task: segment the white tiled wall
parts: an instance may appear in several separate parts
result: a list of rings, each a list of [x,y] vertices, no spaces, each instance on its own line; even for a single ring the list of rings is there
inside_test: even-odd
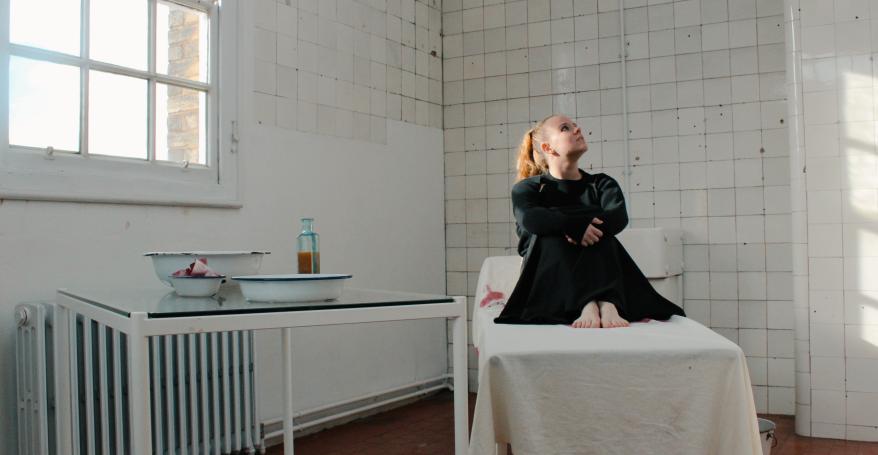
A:
[[[514,180],[515,155],[522,135],[529,125],[555,112],[573,116],[585,130],[591,148],[580,163],[587,171],[609,173],[625,187],[631,226],[673,226],[685,231],[684,305],[688,314],[741,345],[748,357],[758,411],[786,414],[794,413],[794,339],[793,330],[790,171],[786,123],[783,0],[625,0],[627,102],[631,175],[625,176],[619,10],[616,0],[447,0],[443,3],[445,152],[448,293],[473,295],[481,260],[490,255],[513,254],[516,242],[510,210],[509,190]]]
[[[590,171],[610,173],[625,186],[632,226],[674,226],[685,230],[684,304],[688,314],[739,344],[745,350],[759,412],[796,413],[799,433],[855,439],[877,439],[878,313],[878,260],[878,157],[876,153],[875,52],[878,47],[878,3],[860,0],[625,0],[627,102],[631,175],[625,175],[619,14],[616,0],[445,0],[440,6],[437,0],[256,0],[253,34],[256,47],[254,90],[257,122],[290,129],[385,143],[387,118],[445,129],[447,293],[473,295],[480,263],[489,255],[514,254],[515,238],[508,197],[518,140],[530,124],[554,112],[568,113],[584,126],[591,148],[580,165]]]
[[[442,127],[442,72],[439,0],[253,0],[255,54],[254,89],[256,121],[260,124],[331,136],[386,143],[386,118],[438,128]]]
[[[847,0],[786,0],[785,5],[788,24],[787,59],[790,105],[794,279],[796,322],[796,396],[797,432],[814,436],[878,441],[878,317],[878,199],[878,149],[876,145],[876,88],[878,40],[878,2]]]

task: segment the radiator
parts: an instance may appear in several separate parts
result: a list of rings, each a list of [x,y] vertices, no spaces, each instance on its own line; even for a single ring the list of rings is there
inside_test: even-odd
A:
[[[154,454],[195,454],[264,453],[265,447],[256,397],[256,371],[254,363],[252,330],[204,334],[157,336],[150,339],[151,402]],[[70,340],[60,346],[74,346],[69,375],[74,396],[71,405],[73,417],[73,455],[104,455],[129,453],[130,429],[129,424],[127,358],[127,335],[80,315],[71,319]],[[53,306],[45,304],[21,304],[16,307],[17,323],[16,351],[19,437],[19,455],[54,455],[55,434],[52,321]]]
[[[17,330],[16,341],[16,375],[19,455],[42,455],[56,452],[49,445],[49,435],[54,433],[54,428],[49,428],[47,423],[55,421],[50,415],[49,394],[53,389],[48,383],[50,365],[45,359],[52,358],[50,351],[52,345],[46,323],[46,308],[42,305],[18,305],[16,309]]]

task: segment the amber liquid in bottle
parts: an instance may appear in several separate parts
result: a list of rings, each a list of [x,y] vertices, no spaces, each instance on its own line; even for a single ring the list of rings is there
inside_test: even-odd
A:
[[[307,251],[299,251],[297,255],[298,257],[298,273],[320,273],[320,252],[314,253]],[[311,261],[313,256],[313,262]]]
[[[302,226],[301,232],[297,238],[297,242],[298,246],[297,251],[298,273],[303,274],[311,274],[320,273],[319,236],[313,230],[313,218],[301,218]]]

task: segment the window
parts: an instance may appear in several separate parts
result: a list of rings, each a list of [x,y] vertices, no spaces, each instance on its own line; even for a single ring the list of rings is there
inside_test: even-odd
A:
[[[0,39],[2,58],[0,65],[0,140],[0,198],[34,199],[184,205],[238,206],[235,151],[237,56],[235,0],[0,0],[0,18],[4,25]]]

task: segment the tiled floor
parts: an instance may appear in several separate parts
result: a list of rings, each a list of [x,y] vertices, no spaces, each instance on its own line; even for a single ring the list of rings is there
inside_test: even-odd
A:
[[[296,455],[405,455],[422,454],[445,455],[453,454],[452,393],[444,392],[413,404],[355,422],[297,439],[295,445]],[[776,422],[778,444],[772,451],[772,455],[878,455],[878,443],[869,443],[809,438],[794,435],[794,419],[790,416],[769,415],[763,416]],[[282,446],[276,446],[267,451],[268,455],[283,455]],[[470,394],[470,417],[475,401],[475,394]]]

